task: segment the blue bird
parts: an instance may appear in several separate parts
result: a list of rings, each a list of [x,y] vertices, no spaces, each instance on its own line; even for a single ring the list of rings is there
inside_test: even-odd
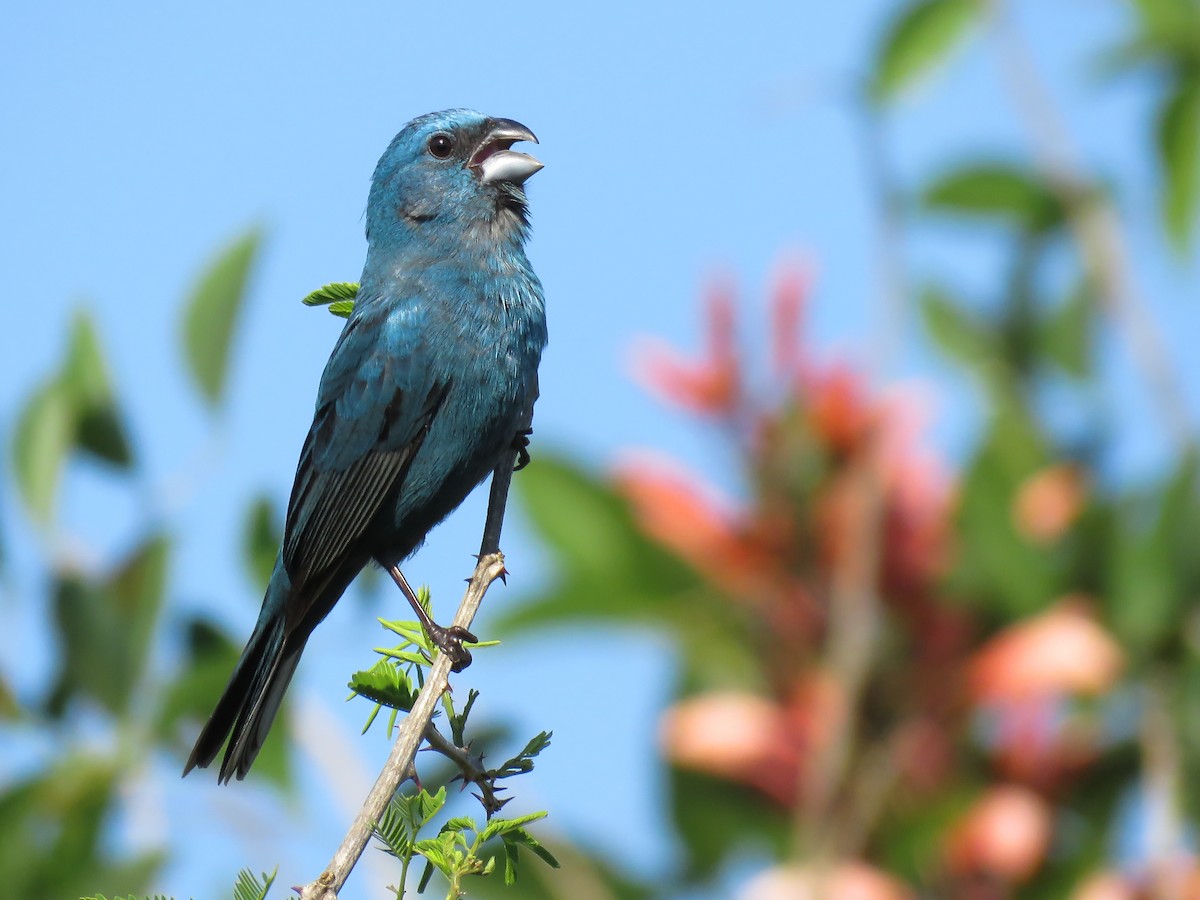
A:
[[[229,736],[218,780],[243,779],[263,744],[309,636],[364,567],[373,561],[388,570],[414,602],[397,565],[516,448],[524,455],[526,421],[538,392],[537,369],[547,338],[542,287],[524,252],[528,221],[524,181],[543,167],[534,157],[510,149],[517,141],[537,141],[533,133],[518,122],[458,109],[424,115],[407,124],[391,142],[374,171],[366,213],[367,254],[355,305],[324,369],[312,424],[302,448],[289,503],[283,541],[256,625],[221,698],[199,736],[183,772],[210,765]],[[471,659],[461,644],[470,634],[428,623],[432,639],[461,667]]]

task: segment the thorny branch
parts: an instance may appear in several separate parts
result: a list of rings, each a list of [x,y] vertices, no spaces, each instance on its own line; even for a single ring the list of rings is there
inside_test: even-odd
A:
[[[402,724],[388,760],[332,860],[315,880],[300,890],[301,900],[334,900],[372,837],[377,823],[401,784],[411,774],[416,753],[428,732],[436,705],[449,686],[449,677],[452,661],[446,654],[438,654],[416,702]],[[517,455],[516,450],[506,455],[493,473],[487,517],[478,562],[452,624],[468,630],[491,583],[505,574],[503,554],[498,549],[510,482]]]

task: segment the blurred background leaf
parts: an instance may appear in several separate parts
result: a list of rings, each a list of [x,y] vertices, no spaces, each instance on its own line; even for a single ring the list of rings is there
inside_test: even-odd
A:
[[[506,711],[480,726],[473,748],[496,764],[542,727],[556,736],[518,796],[550,810],[548,843],[564,868],[525,867],[514,891],[481,879],[470,894],[582,898],[1009,897],[1133,900],[1185,896],[1200,870],[1192,836],[1200,822],[1200,575],[1194,323],[1200,148],[1200,5],[1193,0],[1138,0],[1071,11],[1052,4],[893,0],[867,8],[592,9],[574,44],[550,33],[565,20],[530,8],[524,45],[528,70],[557,73],[503,85],[567,170],[604,171],[613,153],[571,103],[599,110],[612,133],[657,136],[616,188],[573,202],[569,178],[535,183],[536,259],[554,317],[532,464],[514,480],[518,510],[504,537],[520,595],[490,605],[485,630],[506,639],[464,675],[486,682],[478,707]],[[371,570],[314,639],[291,699],[246,784],[222,788],[177,774],[235,661],[276,558],[296,447],[311,414],[310,388],[341,323],[303,310],[297,298],[348,314],[356,286],[324,281],[360,261],[359,191],[391,118],[346,79],[404,85],[403,66],[463,86],[438,41],[346,68],[289,66],[306,20],[190,16],[195,45],[144,11],[86,9],[22,32],[43,10],[24,6],[6,64],[41,74],[10,96],[58,83],[58,92],[14,109],[38,140],[10,142],[15,206],[5,244],[20,253],[14,314],[7,480],[0,492],[0,622],[10,636],[0,673],[0,894],[34,898],[169,891],[195,897],[281,860],[281,885],[312,877],[387,744],[379,727],[358,738],[365,700],[339,710],[349,673],[370,659],[371,604],[397,599]],[[323,252],[281,251],[281,272],[262,267],[263,231],[247,230],[208,260],[183,298],[168,296],[221,224],[259,215],[262,204]],[[446,610],[478,532],[470,504],[412,563]],[[343,45],[401,22],[409,35],[440,12],[404,7],[323,18],[321,39]],[[703,283],[695,317],[681,309],[696,262],[718,256],[750,280],[780,258],[760,295],[727,273]],[[635,348],[634,387],[618,377],[616,358],[641,328],[698,342],[693,350],[650,337]],[[370,853],[344,895],[367,897],[396,875]],[[308,89],[258,97],[256,66],[314,80]],[[193,88],[182,72],[212,93],[176,121],[154,111],[160,78],[174,110]],[[773,151],[715,150],[703,120]],[[275,304],[256,326],[248,291],[261,271]],[[179,370],[229,430],[179,400]],[[91,285],[95,301],[71,312],[69,275]],[[451,777],[446,764],[419,760],[424,783]],[[819,266],[779,248],[801,234]],[[126,106],[127,145],[102,125]],[[320,115],[367,126],[314,131]],[[736,174],[713,167],[718,154],[740,154]],[[543,88],[569,91],[571,102],[543,105]],[[239,340],[254,344],[245,367],[232,365]],[[458,58],[486,46],[468,29]],[[464,791],[445,811],[454,816],[475,802]]]
[[[204,270],[185,304],[183,328],[183,341],[189,369],[197,388],[210,406],[217,406],[223,398],[235,330],[242,308],[249,278],[261,244],[261,233],[252,231],[237,240],[226,249]]]
[[[890,101],[940,64],[954,47],[964,38],[970,25],[982,15],[983,9],[978,0],[918,0],[903,5],[891,23],[875,62],[872,91],[878,101]]]

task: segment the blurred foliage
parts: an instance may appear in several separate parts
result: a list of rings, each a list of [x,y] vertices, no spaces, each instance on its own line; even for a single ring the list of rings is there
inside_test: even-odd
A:
[[[1191,422],[1165,421],[1164,435],[1186,435],[1158,480],[1124,484],[1106,471],[1122,412],[1107,401],[1099,348],[1155,329],[1108,265],[1124,240],[1114,208],[1123,186],[1089,172],[983,153],[894,192],[905,197],[899,234],[932,226],[980,235],[1002,248],[1004,274],[988,296],[975,296],[936,268],[910,274],[925,334],[975,384],[987,414],[969,457],[953,467],[923,447],[918,405],[873,389],[867,373],[819,359],[796,338],[807,301],[802,273],[784,272],[770,297],[771,357],[756,367],[737,339],[737,304],[727,288],[713,288],[706,301],[705,352],[693,360],[659,346],[637,368],[648,390],[710,424],[740,470],[741,491],[729,497],[670,462],[634,462],[603,478],[543,452],[517,482],[530,520],[553,555],[555,580],[503,621],[512,630],[598,620],[653,628],[677,650],[676,692],[659,725],[673,827],[684,852],[678,883],[715,887],[746,858],[776,861],[743,887],[740,897],[1200,897],[1200,873],[1193,847],[1200,765],[1200,719],[1194,699],[1200,667],[1200,459]],[[1164,74],[1155,143],[1163,186],[1162,238],[1182,253],[1194,232],[1200,120],[1196,89],[1200,4],[1166,0],[1136,4],[1130,45],[1104,53],[1110,70],[1151,65]],[[926,0],[903,5],[884,32],[868,92],[873,116],[896,115],[891,105],[916,81],[933,73],[970,31],[1004,14],[996,4]],[[1159,392],[1174,377],[1168,360],[1142,361],[1145,389]],[[1020,41],[1019,31],[1006,22],[999,40]],[[1187,415],[1165,402],[1166,417]]]
[[[132,452],[115,399],[108,369],[95,325],[86,311],[78,311],[72,324],[67,350],[58,372],[35,390],[18,418],[13,441],[12,453],[18,488],[32,517],[43,525],[52,516],[61,473],[68,454],[77,452],[121,469],[128,469],[133,465]]]
[[[261,243],[259,232],[250,232],[236,241],[205,270],[186,302],[183,335],[185,354],[191,374],[202,396],[214,407],[221,402],[226,382],[235,330],[241,311],[249,277]]]
[[[1183,253],[1195,232],[1197,205],[1200,200],[1200,4],[1192,0],[1135,0],[1136,16],[1132,34],[1120,45],[1105,54],[1105,68],[1116,75],[1137,68],[1150,68],[1158,76],[1160,95],[1153,138],[1161,173],[1160,206],[1164,222],[1173,246]]]
[[[233,640],[214,624],[170,608],[170,564],[179,536],[149,505],[141,512],[132,547],[113,563],[95,563],[77,549],[59,518],[59,486],[70,469],[86,458],[101,464],[121,491],[145,500],[144,479],[97,327],[84,310],[72,322],[64,355],[55,372],[27,400],[12,437],[13,473],[28,516],[39,525],[46,609],[57,645],[55,673],[36,693],[13,695],[5,686],[4,720],[0,728],[6,740],[37,740],[49,747],[37,766],[0,783],[0,868],[5,874],[5,895],[25,898],[76,897],[102,890],[119,895],[145,891],[167,858],[166,846],[130,857],[115,852],[109,831],[125,807],[128,790],[158,753],[167,753],[181,768],[197,723],[208,716],[238,654]],[[251,234],[206,269],[187,311],[189,334],[202,334],[190,343],[197,387],[208,402],[218,403],[237,311],[241,305],[258,238]],[[272,564],[279,537],[277,515],[261,498],[250,507],[254,530],[246,551],[254,577],[261,578],[254,548],[269,542]],[[270,737],[254,773],[286,791],[293,789],[281,734]],[[159,657],[170,646],[171,663],[165,667]],[[89,741],[79,742],[79,727],[89,730]]]
[[[921,0],[902,5],[890,25],[877,59],[870,88],[875,100],[885,103],[891,101],[940,64],[965,36],[970,26],[984,14],[985,7],[981,0]]]
[[[770,358],[753,367],[739,340],[736,298],[719,287],[706,298],[707,352],[695,361],[659,349],[641,361],[646,388],[707,423],[740,467],[741,489],[729,498],[675,464],[636,462],[603,477],[541,449],[516,481],[530,521],[549,551],[555,574],[544,590],[502,613],[506,633],[597,621],[654,631],[676,651],[674,695],[659,724],[666,811],[681,859],[649,884],[615,863],[561,841],[548,843],[563,868],[525,867],[519,896],[631,898],[720,891],[750,862],[770,862],[738,891],[741,898],[801,897],[1122,898],[1200,896],[1193,841],[1200,803],[1200,629],[1200,458],[1191,421],[1169,422],[1171,460],[1157,479],[1125,484],[1106,470],[1122,412],[1108,395],[1101,350],[1157,327],[1112,269],[1114,254],[1130,256],[1118,207],[1128,200],[1124,172],[1093,172],[1070,161],[982,150],[911,184],[879,184],[882,215],[895,215],[898,235],[929,228],[993,241],[1004,267],[985,297],[960,285],[949,268],[906,272],[905,287],[925,334],[976,389],[985,415],[970,455],[950,466],[925,447],[918,408],[850,365],[822,360],[796,337],[808,298],[800,273],[786,272],[772,290]],[[27,694],[0,682],[0,734],[52,749],[0,783],[0,863],[6,895],[35,898],[146,891],[172,848],[121,855],[110,836],[126,787],[159,754],[182,762],[195,728],[221,691],[240,646],[214,622],[180,612],[170,566],[181,535],[149,509],[120,559],[86,564],[58,521],[64,476],[86,459],[138,498],[145,475],[96,324],[84,310],[71,322],[63,357],[15,415],[9,450],[15,490],[42,546],[41,595],[58,648],[51,678]],[[1139,0],[1126,4],[1128,33],[1094,57],[1108,80],[1155,73],[1143,144],[1157,175],[1161,238],[1181,260],[1194,251],[1200,184],[1200,1]],[[976,0],[912,0],[895,4],[853,100],[874,125],[904,114],[904,97],[952,68],[952,56],[978,33],[1024,57],[1007,5]],[[263,236],[252,230],[215,258],[182,306],[183,361],[205,406],[218,411],[229,395],[231,352]],[[264,496],[247,499],[240,552],[250,581],[263,586],[279,552],[280,511]],[[354,687],[369,698],[402,709],[413,693],[395,658],[354,676]],[[293,792],[284,728],[274,728],[253,773]],[[358,286],[334,282],[304,299],[345,316]],[[401,858],[416,841],[382,822],[386,844]],[[507,896],[501,878],[472,881],[472,896]],[[499,870],[505,859],[480,845],[470,865]],[[1144,370],[1146,390],[1162,393],[1164,372]],[[243,873],[248,897],[270,885]]]

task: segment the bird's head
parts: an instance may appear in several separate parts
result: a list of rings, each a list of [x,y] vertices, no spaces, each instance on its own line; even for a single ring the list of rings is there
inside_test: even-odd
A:
[[[394,138],[379,161],[373,177],[367,212],[368,240],[403,235],[427,225],[455,222],[472,229],[523,233],[526,223],[526,200],[522,183],[544,166],[535,157],[510,149],[518,141],[538,141],[528,127],[510,119],[488,117],[472,110],[458,109],[426,114],[408,123]]]

